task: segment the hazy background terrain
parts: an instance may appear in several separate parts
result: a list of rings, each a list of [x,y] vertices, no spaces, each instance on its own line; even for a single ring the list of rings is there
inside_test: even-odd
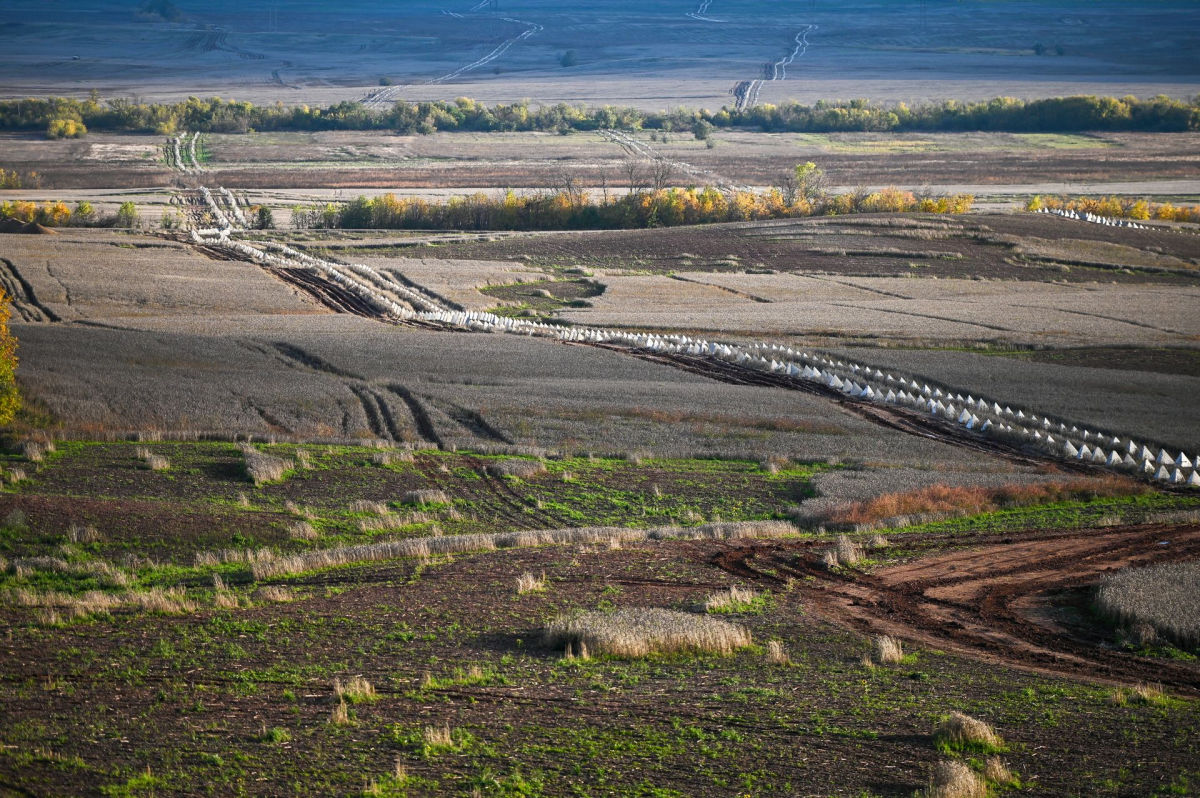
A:
[[[161,14],[139,12],[138,1],[44,2],[0,5],[2,95],[88,92],[162,99],[217,93],[241,100],[321,103],[362,97],[385,81],[404,87],[393,96],[410,100],[470,96],[485,100],[608,102],[654,107],[677,105],[720,107],[738,81],[773,76],[773,64],[789,57],[802,30],[808,45],[760,95],[763,102],[843,97],[901,100],[1058,95],[1069,93],[1193,95],[1200,87],[1200,10],[1195,2],[996,2],[936,0],[745,2],[682,0],[642,4],[623,0],[499,0],[498,4],[457,2],[243,2],[183,0],[154,4]],[[494,54],[494,60],[452,74]]]

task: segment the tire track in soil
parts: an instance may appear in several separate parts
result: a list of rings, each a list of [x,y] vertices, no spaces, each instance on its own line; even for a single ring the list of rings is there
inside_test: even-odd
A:
[[[439,399],[426,394],[419,397],[422,401],[436,408],[442,412],[449,418],[475,437],[494,443],[502,443],[508,445],[513,445],[514,441],[493,426],[479,413],[470,409],[449,401]]]
[[[1019,333],[1020,331],[996,325],[980,322],[915,312],[873,307],[867,307],[846,303],[830,303],[834,306],[877,313],[884,313],[956,323],[1000,332]]]
[[[394,440],[382,415],[378,398],[365,387],[357,384],[346,384],[347,389],[359,400],[367,420],[369,429],[376,438],[387,440]]]
[[[32,322],[60,322],[61,318],[38,300],[32,286],[12,261],[0,256],[0,264],[4,264],[0,271],[0,284],[11,299],[23,321]]]
[[[439,449],[444,448],[444,442],[437,432],[434,424],[427,411],[418,398],[413,395],[405,386],[393,383],[388,383],[385,388],[404,402],[412,416],[417,433],[427,442],[436,445]]]
[[[997,535],[924,535],[904,544],[929,554],[911,562],[882,568],[873,573],[827,571],[819,562],[818,553],[826,544],[814,542],[725,545],[708,559],[710,564],[746,580],[782,583],[794,578],[792,586],[819,615],[867,634],[886,633],[981,660],[1035,672],[1069,676],[1104,683],[1158,682],[1187,694],[1200,694],[1200,668],[1188,664],[1145,657],[1112,648],[1102,625],[1064,619],[1062,607],[1077,613],[1086,612],[1086,589],[1106,573],[1123,567],[1200,556],[1200,524],[1152,524],[1091,530],[1035,531],[1010,534],[997,542]],[[960,547],[966,541],[971,548],[946,552],[946,546]]]
[[[440,489],[452,494],[462,496],[472,503],[472,508],[484,511],[476,514],[486,518],[503,520],[518,529],[532,529],[524,512],[514,512],[511,505],[487,489],[476,491],[467,483],[451,478],[431,458],[416,454],[414,458],[414,463],[423,476]]]
[[[512,488],[505,478],[492,475],[488,472],[486,463],[471,455],[463,455],[463,460],[479,474],[486,489],[502,503],[519,513],[526,528],[534,529],[541,528],[554,528],[573,525],[554,513],[545,511],[527,503],[524,497]]]

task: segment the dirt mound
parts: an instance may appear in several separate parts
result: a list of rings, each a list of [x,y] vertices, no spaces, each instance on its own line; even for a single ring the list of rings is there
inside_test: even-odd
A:
[[[20,233],[26,224],[16,219],[9,218],[0,221],[0,233]]]
[[[58,234],[55,231],[45,226],[35,222],[31,222],[22,226],[19,232],[23,234],[52,235]]]

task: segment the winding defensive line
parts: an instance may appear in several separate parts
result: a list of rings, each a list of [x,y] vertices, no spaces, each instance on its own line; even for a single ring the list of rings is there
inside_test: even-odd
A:
[[[545,29],[543,25],[510,17],[500,17],[502,21],[529,26],[524,31],[506,40],[481,58],[441,76],[425,81],[421,85],[433,85],[452,80],[466,73],[488,65],[502,56],[514,45],[531,37]],[[378,89],[368,94],[361,102],[366,108],[375,109],[395,100],[401,91],[416,84],[405,84]]]
[[[687,17],[701,21],[716,23],[723,23],[727,20],[708,17],[707,12],[713,0],[703,0],[695,11],[685,13]]]
[[[809,46],[808,34],[820,27],[815,24],[809,24],[795,35],[794,40],[795,46],[789,54],[772,64],[772,76],[768,79],[757,79],[749,81],[742,81],[736,84],[732,92],[735,98],[735,109],[741,112],[758,105],[762,88],[765,82],[773,82],[787,79],[787,68],[806,53]]]
[[[770,343],[730,344],[679,334],[640,333],[613,328],[571,327],[449,307],[437,297],[364,264],[343,264],[310,255],[271,240],[251,243],[235,237],[245,229],[245,220],[231,192],[219,187],[220,198],[204,186],[198,190],[218,226],[214,228],[190,230],[190,240],[198,246],[221,250],[273,270],[298,270],[332,283],[381,320],[476,332],[505,333],[629,351],[633,355],[680,359],[770,380],[771,384],[814,390],[864,408],[877,408],[919,423],[896,426],[914,434],[935,436],[929,429],[948,430],[947,441],[978,447],[987,439],[999,451],[1010,453],[1036,451],[1044,459],[1070,463],[1081,469],[1101,469],[1131,474],[1173,488],[1200,488],[1200,455],[1173,454],[1160,447],[1100,430],[1083,428],[1067,420],[1012,407],[982,396],[963,395],[961,391],[821,354]]]

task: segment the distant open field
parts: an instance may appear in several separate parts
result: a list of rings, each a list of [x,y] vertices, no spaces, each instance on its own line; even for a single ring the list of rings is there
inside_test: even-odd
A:
[[[711,149],[685,131],[654,137],[643,131],[635,138],[656,155],[687,166],[674,169],[673,182],[702,185],[724,182],[760,187],[775,185],[797,163],[813,160],[825,170],[830,185],[843,188],[894,186],[1003,195],[1085,191],[1186,198],[1200,196],[1200,134],[1101,133],[1085,135],[985,133],[943,134],[795,134],[721,130],[713,133]],[[438,133],[422,137],[372,132],[208,134],[201,137],[200,152],[211,182],[256,191],[267,201],[284,201],[283,189],[394,191],[419,194],[458,193],[473,189],[558,189],[568,178],[600,195],[604,187],[620,192],[629,186],[629,153],[597,133]],[[96,134],[79,141],[46,141],[41,136],[1,134],[0,166],[23,173],[37,172],[44,189],[84,191],[145,188],[193,182],[192,178],[172,172],[162,157],[162,137]]]
[[[694,2],[644,4],[590,0],[565,6],[546,0],[507,0],[497,9],[418,2],[385,8],[362,2],[340,3],[335,21],[304,2],[183,4],[178,22],[136,16],[129,2],[91,0],[79,3],[50,2],[0,10],[7,43],[0,66],[8,96],[99,90],[105,96],[135,94],[148,100],[214,94],[258,102],[325,103],[359,98],[389,82],[387,97],[449,99],[462,94],[491,102],[530,98],[537,102],[617,103],[652,108],[681,105],[715,107],[732,102],[735,83],[772,76],[761,90],[762,102],[865,96],[888,101],[1084,93],[1193,95],[1200,84],[1200,68],[1193,35],[1198,17],[1194,4],[1177,0],[1146,5],[1071,0],[1036,4],[1005,2],[941,3],[813,0],[785,7],[765,0],[710,3],[702,14]],[[777,75],[771,65],[788,57],[801,30],[809,30],[807,50]]]

